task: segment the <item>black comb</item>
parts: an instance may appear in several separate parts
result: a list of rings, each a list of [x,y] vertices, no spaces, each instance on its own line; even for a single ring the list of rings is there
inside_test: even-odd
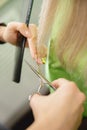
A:
[[[17,83],[21,82],[20,81],[21,75],[22,65],[24,53],[25,48],[26,38],[23,36],[21,36],[21,40],[19,39],[18,38],[19,43],[18,41],[18,47],[17,45],[16,51],[15,64],[14,70],[13,81]],[[28,27],[30,20],[31,14],[34,1],[35,0],[29,0],[29,5],[27,11],[26,19],[25,23]],[[19,33],[18,35],[20,35]]]

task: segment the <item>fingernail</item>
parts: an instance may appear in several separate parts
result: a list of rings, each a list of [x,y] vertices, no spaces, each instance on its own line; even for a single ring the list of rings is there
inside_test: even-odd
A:
[[[42,64],[42,61],[39,57],[38,60],[37,60],[39,64]]]

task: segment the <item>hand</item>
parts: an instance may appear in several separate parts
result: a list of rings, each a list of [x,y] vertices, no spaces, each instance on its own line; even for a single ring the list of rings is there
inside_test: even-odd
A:
[[[36,123],[38,122],[40,126],[40,123],[43,122],[43,127],[45,127],[49,130],[76,130],[79,126],[81,122],[82,118],[82,114],[84,110],[83,106],[84,100],[85,102],[85,97],[83,93],[78,89],[75,83],[64,79],[59,79],[54,81],[53,80],[52,85],[57,88],[59,88],[56,91],[48,96],[42,96],[35,94],[31,99],[30,104],[33,111],[35,117],[35,121]]]
[[[38,45],[37,42],[37,26],[33,24],[30,24],[28,28],[26,25],[27,24],[16,22],[11,22],[9,23],[8,23],[7,27],[3,27],[3,41],[8,42],[14,45],[18,45],[18,40],[22,38],[20,37],[18,37],[18,32],[20,32],[20,34],[27,38],[26,45],[27,46],[29,46],[31,55],[33,59],[35,59],[37,63],[42,64],[41,58],[46,57],[47,51],[47,50],[46,46],[42,44]]]
[[[3,36],[4,41],[7,42],[12,43],[10,44],[16,45],[18,41],[18,32],[21,32],[19,33],[27,38],[30,38],[31,36],[29,29],[26,25],[27,24],[16,22],[11,22],[9,23],[8,23],[7,27],[4,27]]]
[[[47,56],[47,49],[46,45],[41,43],[42,44],[38,44],[37,41],[37,36],[38,38],[37,34],[38,36],[38,30],[36,25],[32,24],[29,26],[29,27],[31,34],[31,38],[28,38],[28,43],[30,50],[31,55],[33,59],[35,59],[38,64],[42,64],[43,63],[41,59]]]

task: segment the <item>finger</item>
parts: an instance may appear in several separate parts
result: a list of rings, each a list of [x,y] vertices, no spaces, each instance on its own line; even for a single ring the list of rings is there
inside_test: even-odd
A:
[[[41,59],[41,58],[46,56],[47,54],[47,47],[46,49],[45,45],[43,45],[39,46],[41,47],[37,46],[37,26],[34,24],[30,24],[29,27],[29,29],[32,35],[32,37],[28,39],[29,46],[31,55],[33,59],[35,59],[38,64],[43,64],[42,60]],[[39,48],[39,49],[38,50],[38,48]]]
[[[47,56],[47,49],[46,45],[42,44],[41,44],[37,46],[38,54],[39,57],[42,58]]]
[[[35,94],[31,96],[30,97],[29,95],[30,105],[32,109],[35,108],[36,104],[37,106],[38,98],[40,95],[36,93],[37,94]]]
[[[33,59],[37,60],[37,52],[36,39],[29,39],[28,42],[29,47],[31,55]]]
[[[23,36],[27,37],[31,37],[31,34],[28,27],[27,27],[25,23],[13,22],[12,22],[8,24],[8,28],[12,31],[16,32],[19,31]]]
[[[86,95],[82,92],[80,90],[79,97],[79,103],[81,106],[85,104],[84,103],[86,100]]]
[[[41,44],[37,46],[37,50],[38,56],[37,62],[38,64],[42,64],[46,62],[43,62],[43,59],[46,59],[47,53],[47,49],[46,45],[42,44]]]
[[[66,83],[69,82],[69,81],[63,78],[61,78],[54,80],[52,83],[52,85],[56,88],[57,88]]]
[[[37,57],[37,29],[36,25],[32,24],[30,26],[29,24],[29,29],[31,33],[32,37],[31,35],[31,38],[28,39],[28,43],[30,50],[30,51],[32,58],[34,58],[36,61]]]
[[[42,101],[42,97],[44,97],[38,94],[35,94],[31,97],[30,101],[30,105],[32,109],[35,119],[38,118],[39,114],[40,105],[39,105]],[[38,107],[37,108],[37,106],[38,106]]]

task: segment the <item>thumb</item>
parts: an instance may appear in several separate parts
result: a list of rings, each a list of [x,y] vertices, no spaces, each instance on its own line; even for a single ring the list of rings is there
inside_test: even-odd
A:
[[[39,114],[40,107],[39,106],[41,105],[39,105],[41,101],[41,98],[42,96],[38,94],[34,94],[30,99],[30,106],[33,112],[35,120],[38,116]]]

